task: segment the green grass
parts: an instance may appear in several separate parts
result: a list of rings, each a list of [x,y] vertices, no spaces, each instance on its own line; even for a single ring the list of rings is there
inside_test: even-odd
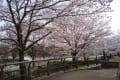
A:
[[[115,56],[109,60],[111,61],[115,61],[116,63],[116,61],[119,62],[120,61],[120,57],[118,56]]]

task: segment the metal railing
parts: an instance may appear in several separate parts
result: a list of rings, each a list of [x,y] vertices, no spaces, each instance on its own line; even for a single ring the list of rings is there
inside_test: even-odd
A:
[[[89,63],[93,64],[97,64],[97,60],[96,58],[91,60],[90,61],[90,57],[89,60],[85,62],[83,61],[78,57],[77,56],[76,60],[77,58],[76,63],[74,63],[70,60],[68,60],[72,57],[66,57],[64,58],[58,58],[54,59],[42,60],[26,61],[13,63],[5,64],[0,64],[0,80],[31,80],[37,78],[42,77],[40,76],[48,75],[48,76],[52,73],[59,72],[57,71],[62,71],[66,72],[66,70],[68,70],[72,68],[78,69],[78,66],[86,65],[89,66]],[[22,75],[20,72],[20,64],[24,65],[24,72]],[[24,79],[23,78],[24,76]]]

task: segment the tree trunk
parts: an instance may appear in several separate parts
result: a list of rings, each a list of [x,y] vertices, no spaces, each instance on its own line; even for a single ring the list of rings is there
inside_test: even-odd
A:
[[[86,55],[87,54],[83,53],[84,62],[88,61],[87,60]]]
[[[104,50],[103,51],[103,60],[107,60],[106,54]]]
[[[72,62],[75,63],[76,63],[76,56],[74,55],[72,55]]]
[[[76,57],[77,53],[75,52],[73,52],[71,53],[72,57],[72,63],[75,64],[76,64],[77,61]]]
[[[34,68],[35,66],[35,61],[34,63],[35,57],[35,55],[32,55],[32,57],[33,64],[32,64]]]
[[[12,57],[14,63],[15,60],[15,53],[12,53]]]
[[[24,63],[19,64],[20,66],[20,80],[26,80],[26,75],[27,77],[26,72],[26,68]],[[19,61],[22,62],[24,61],[24,52],[20,50],[19,51]]]
[[[78,69],[77,58],[76,59],[76,54],[73,54],[72,57],[72,66],[76,68],[77,69]]]
[[[71,51],[72,58],[72,62],[75,63],[76,61],[76,56],[77,54],[74,50],[72,53]]]
[[[89,66],[89,57],[87,57],[86,62],[87,66]]]

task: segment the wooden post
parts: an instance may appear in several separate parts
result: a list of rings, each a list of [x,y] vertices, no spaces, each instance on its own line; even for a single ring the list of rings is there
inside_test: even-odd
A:
[[[4,75],[4,65],[1,66],[0,76],[0,80],[5,80]]]
[[[50,73],[50,69],[49,71],[50,65],[49,67],[50,61],[49,59],[47,62],[47,74],[49,77]]]
[[[89,57],[87,57],[86,63],[87,61],[87,66],[89,66]]]
[[[60,68],[62,71],[63,69],[63,58],[61,56]]]
[[[61,57],[61,65],[63,63],[63,59]]]
[[[96,60],[96,66],[98,63],[98,59],[96,55],[95,62]]]
[[[64,74],[66,70],[66,68],[65,57],[63,62],[64,70]]]
[[[117,73],[117,77],[118,79],[116,80],[120,80],[120,62],[119,64]]]

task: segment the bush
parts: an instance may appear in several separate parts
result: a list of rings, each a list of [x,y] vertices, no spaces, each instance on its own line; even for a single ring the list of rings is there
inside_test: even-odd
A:
[[[102,69],[103,68],[118,68],[119,63],[118,62],[114,62],[104,61],[100,61]]]

